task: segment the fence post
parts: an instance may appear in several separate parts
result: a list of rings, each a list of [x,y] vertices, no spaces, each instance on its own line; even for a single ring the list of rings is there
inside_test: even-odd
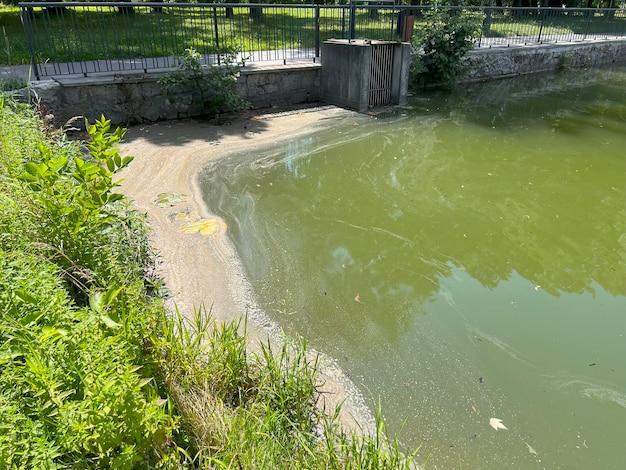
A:
[[[31,58],[31,65],[33,69],[33,72],[37,81],[41,80],[38,66],[36,59],[33,45],[32,32],[30,25],[30,15],[32,11],[33,11],[31,7],[21,7],[20,15],[27,39],[28,47]]]
[[[537,11],[537,12],[540,17],[540,27],[537,40],[538,43],[541,44],[541,38],[543,27],[543,15],[540,8],[538,6]]]
[[[355,4],[352,0],[350,3],[350,8],[349,29],[349,41],[350,41],[354,40],[355,36],[356,11],[356,6]]]
[[[220,64],[220,55],[219,37],[219,33],[217,15],[217,8],[213,6],[214,31],[215,29],[215,38],[217,57],[217,62],[219,66]]]
[[[315,7],[315,36],[314,40],[315,44],[315,58],[321,57],[320,56],[320,8],[318,3]]]

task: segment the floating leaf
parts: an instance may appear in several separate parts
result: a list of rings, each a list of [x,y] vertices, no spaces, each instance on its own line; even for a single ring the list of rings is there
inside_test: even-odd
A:
[[[212,218],[210,219],[201,219],[197,221],[188,223],[183,225],[180,230],[183,233],[199,233],[203,236],[209,236],[215,234],[219,228],[225,229],[226,227],[225,223],[219,219]]]
[[[170,207],[174,206],[178,204],[184,200],[184,194],[174,193],[160,193],[157,197],[153,202],[156,206],[161,207]]]
[[[501,419],[497,418],[491,418],[489,421],[490,426],[492,426],[496,431],[499,429],[507,430],[508,428],[503,424]]]

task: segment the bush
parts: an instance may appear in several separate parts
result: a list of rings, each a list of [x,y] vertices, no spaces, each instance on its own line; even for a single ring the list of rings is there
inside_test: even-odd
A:
[[[236,78],[239,73],[239,67],[235,62],[235,53],[230,51],[220,55],[222,65],[202,65],[201,60],[201,54],[193,48],[188,48],[180,58],[178,70],[164,74],[159,78],[159,82],[165,89],[173,103],[184,94],[191,95],[191,104],[199,107],[202,113],[208,115],[217,115],[224,112],[229,112],[247,109],[248,103],[236,94],[235,89]]]
[[[426,26],[418,32],[413,40],[411,59],[411,81],[416,84],[432,82],[437,83],[451,83],[460,78],[465,72],[462,62],[463,57],[474,47],[474,42],[480,35],[484,14],[479,12],[441,8],[425,12]]]

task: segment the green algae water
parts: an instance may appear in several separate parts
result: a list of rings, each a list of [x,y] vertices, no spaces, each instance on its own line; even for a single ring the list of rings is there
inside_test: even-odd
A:
[[[379,401],[389,428],[409,449],[420,446],[419,461],[434,469],[626,469],[626,157],[626,67],[523,78],[465,87],[454,91],[426,91],[411,99],[410,107],[385,118],[359,115],[329,123],[329,130],[287,141],[251,155],[237,155],[203,172],[201,179],[208,206],[226,220],[260,306],[288,333],[305,337],[311,346],[335,358],[374,409]],[[506,430],[489,426],[492,418],[500,419]]]

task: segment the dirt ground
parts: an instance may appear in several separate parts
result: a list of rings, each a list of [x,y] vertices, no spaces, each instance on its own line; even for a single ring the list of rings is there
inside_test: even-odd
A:
[[[187,317],[200,308],[209,309],[218,321],[233,320],[247,314],[251,349],[256,350],[259,341],[270,339],[274,345],[280,344],[282,332],[257,305],[235,250],[229,239],[226,223],[208,210],[203,201],[197,178],[202,168],[208,163],[235,154],[257,149],[355,119],[353,112],[333,107],[322,107],[294,111],[262,114],[247,113],[230,118],[222,125],[193,120],[173,121],[130,127],[121,148],[122,155],[132,155],[136,158],[122,174],[121,189],[136,209],[147,214],[151,232],[151,241],[160,258],[159,271],[170,294],[170,308],[177,308]],[[321,373],[324,406],[330,410],[343,401],[343,424],[351,428],[357,425],[367,431],[372,431],[373,419],[359,392],[330,358],[323,358]]]

